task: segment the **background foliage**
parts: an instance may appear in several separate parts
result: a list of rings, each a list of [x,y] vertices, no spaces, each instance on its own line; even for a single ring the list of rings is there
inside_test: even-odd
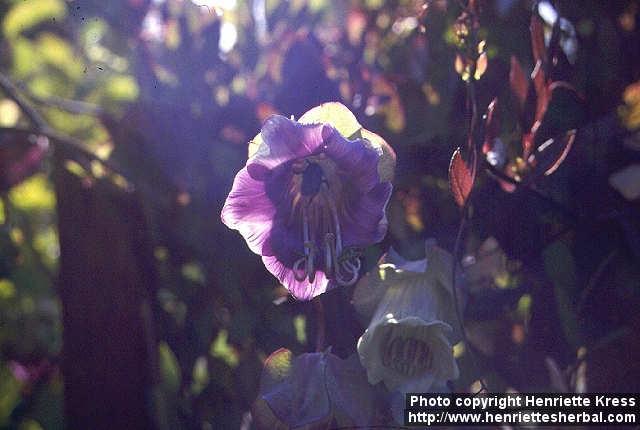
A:
[[[365,269],[371,268],[390,243],[407,258],[421,258],[424,238],[435,237],[441,246],[452,251],[461,215],[449,190],[447,171],[452,150],[466,144],[469,115],[463,68],[455,66],[460,47],[456,20],[463,8],[456,1],[240,0],[191,2],[176,0],[0,0],[0,71],[15,84],[0,90],[0,428],[51,429],[82,422],[83,404],[75,401],[82,392],[62,393],[77,381],[114,388],[94,391],[91,401],[115,402],[127,371],[108,373],[115,361],[139,370],[142,394],[140,422],[161,428],[250,428],[250,407],[256,396],[264,358],[282,346],[298,354],[315,349],[316,317],[312,304],[293,302],[237,235],[220,224],[219,213],[234,176],[246,160],[247,144],[270,113],[298,116],[323,101],[343,101],[365,127],[382,135],[398,153],[397,180],[389,209],[390,231],[384,243],[367,251]],[[640,230],[638,198],[640,83],[640,38],[638,1],[558,1],[555,9],[575,27],[576,58],[562,65],[562,78],[578,90],[554,93],[544,119],[546,137],[577,128],[575,144],[558,171],[510,189],[479,166],[461,255],[469,280],[465,318],[470,344],[455,347],[462,373],[454,389],[467,391],[481,376],[494,391],[639,391],[640,364]],[[512,55],[519,59],[526,76],[534,67],[530,30],[531,1],[490,0],[480,2],[478,37],[486,42],[487,68],[474,85],[481,114],[496,96],[500,120],[494,133],[517,168],[523,128],[508,81]],[[340,288],[322,296],[327,319],[326,341],[341,358],[351,354],[366,323],[358,320],[349,304],[351,291]],[[17,104],[14,90],[35,108],[36,117]],[[128,346],[137,345],[136,355],[117,355]]]

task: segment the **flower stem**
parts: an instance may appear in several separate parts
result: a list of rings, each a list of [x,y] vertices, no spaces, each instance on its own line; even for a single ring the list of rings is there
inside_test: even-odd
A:
[[[474,373],[479,374],[479,369],[475,354],[468,340],[466,329],[460,307],[458,296],[458,290],[456,280],[457,264],[460,258],[463,232],[466,225],[466,211],[467,205],[463,209],[454,247],[453,254],[452,274],[451,275],[454,304],[456,316],[460,329],[463,342],[469,353]],[[481,376],[479,380],[481,388],[477,394],[484,392],[490,392],[485,382]]]

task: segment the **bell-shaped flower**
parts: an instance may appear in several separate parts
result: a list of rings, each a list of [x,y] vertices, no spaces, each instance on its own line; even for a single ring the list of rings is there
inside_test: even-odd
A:
[[[252,407],[255,429],[310,429],[344,428],[358,426],[365,428],[376,423],[377,410],[374,391],[367,381],[366,374],[355,354],[344,360],[331,353],[329,348],[326,352],[308,353],[294,357],[290,350],[280,349],[270,355],[265,362],[260,384],[258,397]]]
[[[395,161],[393,150],[378,136],[363,129],[349,110],[339,103],[329,103],[313,109],[296,121],[277,115],[270,116],[250,146],[250,156],[244,168],[237,174],[222,211],[222,221],[229,227],[239,231],[252,251],[262,256],[266,268],[298,299],[309,300],[336,285],[352,285],[357,281],[361,264],[360,257],[361,249],[382,240],[386,233],[387,225],[385,209],[392,191],[391,178]]]
[[[452,328],[458,327],[451,280],[452,256],[428,241],[425,260],[406,261],[392,250],[384,257],[377,271],[373,271],[361,279],[355,290],[353,303],[359,313],[366,315],[372,314],[370,324],[359,340],[357,348],[362,365],[366,368],[369,382],[374,385],[382,380],[389,391],[424,392],[445,385],[446,381],[458,378],[459,371],[453,355],[452,344],[459,339],[458,332]]]

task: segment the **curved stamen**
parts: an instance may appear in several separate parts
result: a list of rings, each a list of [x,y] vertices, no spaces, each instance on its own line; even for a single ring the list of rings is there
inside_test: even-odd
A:
[[[305,280],[307,276],[306,269],[306,261],[307,257],[301,257],[300,259],[296,260],[296,261],[293,266],[293,269],[294,277],[297,281],[301,282]],[[300,270],[301,271],[300,267],[301,265],[305,265],[305,267],[304,271],[301,276],[300,274]]]
[[[327,201],[331,214],[333,222],[333,226],[335,234],[335,254],[339,256],[342,254],[342,246],[341,229],[336,206],[333,195],[331,191],[324,181],[322,184],[322,190],[326,201]]]
[[[342,270],[336,270],[336,274],[335,278],[337,283],[342,286],[350,286],[356,283],[357,279],[358,281],[359,270],[355,270],[356,268],[355,266],[346,267],[347,274],[351,276],[345,279],[342,275]],[[344,269],[345,267],[340,268]]]
[[[334,268],[337,267],[333,263],[336,258],[335,253],[335,235],[332,233],[326,233],[325,238],[325,272],[328,278],[332,278]]]
[[[303,232],[303,240],[305,257],[308,257],[310,252],[310,247],[308,246],[309,240],[309,219],[307,210],[307,206],[304,202],[301,209],[302,210]]]
[[[361,267],[361,261],[353,249],[348,249],[341,256],[339,263],[336,268],[336,281],[343,286],[348,286],[352,285],[357,281]],[[349,277],[343,277],[343,273]]]
[[[310,239],[309,219],[307,209],[307,205],[303,203],[301,206],[303,226],[303,236],[304,256],[297,260],[296,261],[293,266],[293,270],[295,279],[300,282],[305,280],[308,276],[310,283],[315,279],[314,254],[314,247],[313,243]]]
[[[335,197],[323,175],[317,192],[304,195],[300,203],[303,225],[304,256],[296,261],[293,268],[296,280],[302,281],[308,278],[310,283],[314,282],[316,269],[315,264],[316,251],[315,244],[315,234],[317,230],[323,234],[324,244],[324,271],[327,278],[334,279],[341,286],[351,286],[357,281],[361,267],[361,262],[357,253],[354,249],[343,250],[341,229]],[[297,168],[304,173],[306,165],[301,165]],[[315,175],[317,180],[318,171]]]

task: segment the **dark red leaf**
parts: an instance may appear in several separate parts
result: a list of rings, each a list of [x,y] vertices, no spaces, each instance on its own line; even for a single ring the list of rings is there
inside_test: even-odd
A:
[[[497,97],[492,100],[487,109],[485,125],[485,137],[482,149],[483,154],[487,154],[493,147],[495,138],[497,137],[499,129],[499,121],[497,109],[498,101]]]
[[[512,56],[511,59],[511,64],[509,77],[511,89],[513,93],[518,100],[521,111],[524,107],[527,96],[527,94],[529,83],[519,62],[516,57]]]
[[[24,130],[11,130],[5,129],[0,131],[0,193],[5,192],[11,188],[37,172],[41,167],[42,160],[46,154],[49,144],[47,137],[37,135]]]
[[[535,164],[537,171],[542,172],[547,176],[555,172],[566,158],[572,147],[574,140],[575,140],[576,130],[570,130],[560,137],[550,139],[541,144],[538,148],[535,154],[531,156],[530,164]]]
[[[531,75],[531,77],[535,89],[536,99],[536,107],[534,119],[534,122],[541,121],[545,114],[550,100],[550,96],[551,92],[547,85],[545,73],[541,61],[538,61]]]
[[[449,168],[449,176],[451,191],[458,206],[463,207],[467,200],[472,188],[474,179],[472,173],[467,164],[463,159],[460,152],[460,148],[458,148],[454,151]]]
[[[543,22],[537,15],[533,14],[531,18],[530,30],[531,34],[532,51],[533,57],[535,62],[546,62],[546,50],[544,38],[544,33]]]

